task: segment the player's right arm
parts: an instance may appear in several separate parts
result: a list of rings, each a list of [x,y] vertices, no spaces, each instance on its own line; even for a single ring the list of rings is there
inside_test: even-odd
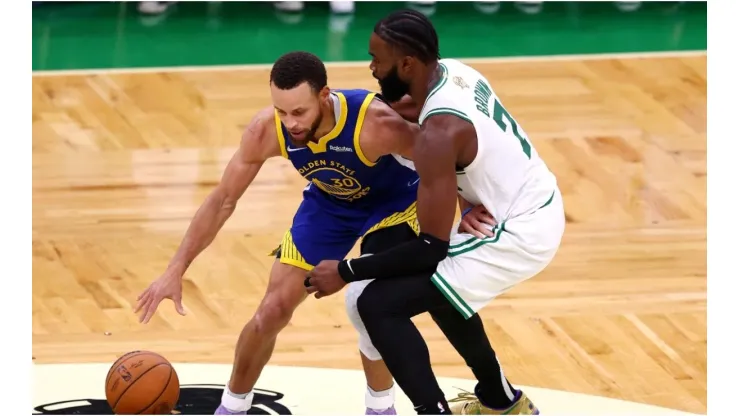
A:
[[[162,276],[153,282],[138,298],[138,303],[135,312],[142,310],[139,321],[145,323],[150,320],[162,299],[167,298],[174,300],[176,309],[181,315],[185,314],[181,301],[181,281],[185,272],[197,256],[208,247],[235,209],[238,201],[252,182],[267,159],[282,155],[276,135],[274,120],[274,110],[270,107],[257,113],[243,133],[239,147],[228,163],[219,183],[207,197],[194,216],[177,251]]]
[[[182,242],[168,268],[174,269],[181,277],[192,262],[212,241],[234,211],[238,201],[255,178],[264,163],[269,157],[280,156],[280,148],[274,130],[274,109],[265,109],[256,115],[244,131],[239,147],[227,165],[220,181],[216,187],[207,197],[194,216]]]

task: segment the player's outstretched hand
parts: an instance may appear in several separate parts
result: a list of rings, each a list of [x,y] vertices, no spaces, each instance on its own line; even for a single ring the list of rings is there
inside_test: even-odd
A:
[[[463,216],[459,227],[458,232],[463,233],[468,233],[479,238],[490,237],[494,236],[492,229],[496,224],[496,221],[492,215],[488,212],[484,206],[479,205],[472,208]]]
[[[339,262],[335,260],[323,260],[315,268],[308,272],[304,285],[306,286],[308,295],[314,293],[317,299],[322,297],[331,295],[341,290],[346,284],[339,274],[338,266]]]
[[[147,324],[156,311],[161,301],[166,298],[171,299],[174,303],[176,311],[181,315],[186,315],[182,302],[182,276],[168,269],[165,273],[153,282],[150,285],[137,299],[138,302],[134,313],[141,311],[139,318],[140,323]]]

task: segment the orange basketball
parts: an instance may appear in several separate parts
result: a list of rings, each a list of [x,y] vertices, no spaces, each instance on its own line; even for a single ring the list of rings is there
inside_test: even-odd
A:
[[[132,351],[120,357],[111,367],[106,378],[105,385],[106,399],[115,414],[170,414],[178,400],[180,391],[178,376],[168,360],[156,353],[148,351]]]

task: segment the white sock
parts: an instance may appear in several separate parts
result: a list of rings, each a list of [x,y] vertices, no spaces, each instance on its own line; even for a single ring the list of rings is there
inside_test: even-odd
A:
[[[254,395],[253,391],[243,394],[237,394],[230,391],[227,383],[225,387],[222,395],[221,404],[227,409],[232,412],[240,412],[249,410],[251,407]]]
[[[365,401],[366,407],[375,410],[384,410],[389,408],[394,405],[395,399],[395,393],[394,386],[386,390],[379,391],[375,391],[370,387],[368,385],[365,397]]]

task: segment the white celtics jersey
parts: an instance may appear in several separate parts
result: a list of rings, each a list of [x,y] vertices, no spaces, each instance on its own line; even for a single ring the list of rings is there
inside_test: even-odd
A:
[[[450,114],[471,122],[477,134],[478,150],[473,162],[457,174],[458,192],[463,198],[474,205],[483,204],[498,222],[533,212],[546,203],[556,189],[556,178],[549,170],[532,145],[523,129],[505,109],[486,78],[474,69],[454,59],[441,59],[439,63],[443,73],[439,81],[430,91],[419,116],[419,124],[434,114]]]

